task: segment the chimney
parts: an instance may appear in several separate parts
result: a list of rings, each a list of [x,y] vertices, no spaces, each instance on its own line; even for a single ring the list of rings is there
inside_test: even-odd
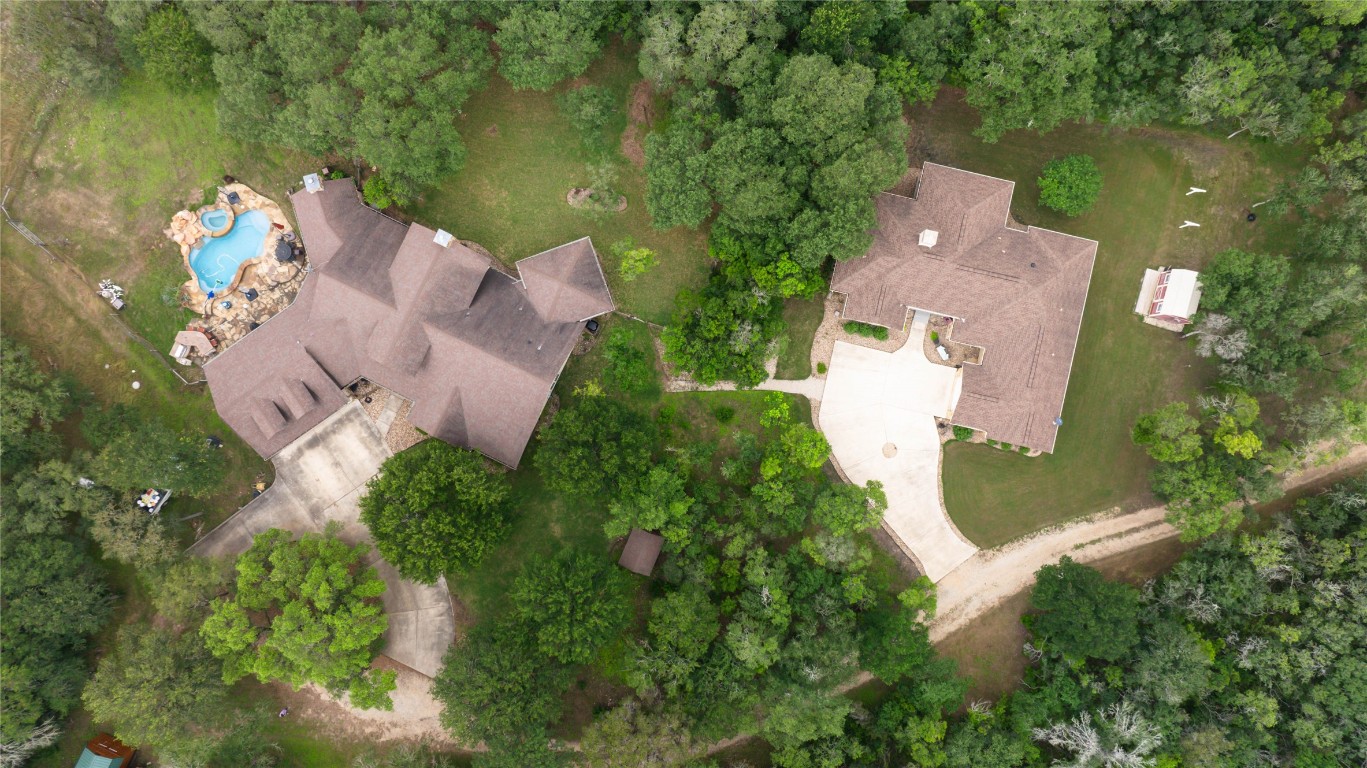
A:
[[[935,246],[938,240],[938,231],[930,229],[925,229],[920,232],[918,246],[929,248]]]

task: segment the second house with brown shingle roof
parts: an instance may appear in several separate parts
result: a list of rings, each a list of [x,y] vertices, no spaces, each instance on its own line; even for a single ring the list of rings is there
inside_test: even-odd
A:
[[[885,193],[877,199],[878,225],[872,246],[865,256],[836,265],[830,290],[845,295],[844,318],[900,330],[914,309],[953,318],[953,341],[982,348],[980,364],[964,364],[962,390],[951,421],[985,432],[990,438],[1045,452],[1053,452],[1098,242],[1036,227],[1010,227],[1009,214],[1014,182],[926,162],[913,199]]]
[[[593,245],[587,237],[519,261],[517,278],[497,269],[490,259],[420,224],[405,225],[363,205],[353,182],[342,178],[291,195],[311,270],[293,304],[204,365],[216,408],[225,421],[263,457],[271,457],[348,402],[343,389],[363,377],[414,402],[409,418],[415,427],[455,445],[472,448],[509,467],[517,466],[557,379],[588,320],[615,309]]]

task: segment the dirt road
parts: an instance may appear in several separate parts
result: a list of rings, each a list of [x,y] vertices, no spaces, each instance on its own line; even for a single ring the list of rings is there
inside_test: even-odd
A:
[[[1080,562],[1090,562],[1177,535],[1177,531],[1165,522],[1163,507],[1155,507],[1124,515],[1102,513],[1038,533],[996,549],[980,551],[937,583],[938,613],[929,633],[933,643],[964,627],[999,603],[1030,587],[1035,573],[1041,567],[1067,555]],[[1312,484],[1327,476],[1367,466],[1367,446],[1358,445],[1335,464],[1306,470],[1285,479],[1282,487],[1288,492]]]

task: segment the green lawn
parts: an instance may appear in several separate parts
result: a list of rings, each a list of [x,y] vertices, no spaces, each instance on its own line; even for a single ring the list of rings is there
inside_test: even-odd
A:
[[[548,93],[515,90],[497,74],[487,89],[469,99],[460,118],[460,130],[469,153],[465,169],[429,191],[410,211],[416,220],[482,244],[507,264],[558,245],[590,235],[598,251],[619,308],[657,323],[668,321],[679,288],[704,283],[708,270],[705,232],[678,228],[661,232],[652,227],[644,205],[644,174],[617,150],[632,85],[640,79],[633,52],[614,46],[586,74],[587,81],[612,89],[624,111],[609,129],[611,152],[603,159],[590,152],[555,104],[555,96],[570,87],[565,83]],[[628,208],[622,213],[591,213],[571,208],[565,201],[569,189],[590,184],[590,166],[605,162],[615,170],[618,190],[628,198]],[[617,275],[617,259],[609,253],[611,245],[627,237],[657,252],[659,264],[634,282],[624,283]]]
[[[822,296],[808,300],[789,298],[784,303],[783,316],[786,326],[785,336],[780,346],[775,379],[803,379],[812,375],[811,354],[815,334],[824,316],[824,301]]]
[[[993,546],[1053,524],[1111,507],[1134,508],[1153,501],[1148,489],[1149,459],[1128,440],[1131,424],[1138,414],[1173,400],[1189,398],[1212,379],[1214,369],[1176,335],[1144,324],[1132,311],[1143,269],[1160,265],[1199,267],[1222,249],[1284,242],[1290,229],[1285,223],[1244,221],[1247,205],[1265,199],[1275,184],[1293,173],[1305,151],[1246,141],[1228,141],[1179,130],[1107,131],[1098,126],[1068,125],[1042,137],[1018,131],[989,146],[970,136],[978,118],[950,91],[930,106],[914,109],[911,115],[925,155],[937,162],[1016,181],[1012,212],[1018,221],[1100,241],[1055,454],[1031,458],[981,445],[949,444],[943,464],[944,499],[949,513],[962,532],[980,546]],[[1091,153],[1104,173],[1105,185],[1097,206],[1074,220],[1040,208],[1035,180],[1045,161],[1070,153]],[[1187,218],[1203,224],[1200,229],[1176,229]],[[1211,190],[1207,195],[1186,196],[1189,185]]]

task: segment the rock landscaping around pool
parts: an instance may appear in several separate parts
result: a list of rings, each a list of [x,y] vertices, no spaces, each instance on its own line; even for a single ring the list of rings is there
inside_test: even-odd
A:
[[[192,211],[183,210],[174,215],[165,235],[179,245],[186,270],[192,277],[182,286],[181,299],[187,308],[203,313],[211,291],[219,298],[251,287],[263,294],[288,273],[288,268],[277,275],[271,275],[270,265],[256,271],[263,280],[245,281],[250,267],[260,265],[268,255],[273,255],[278,241],[283,237],[288,243],[294,240],[293,230],[285,214],[276,203],[240,183],[232,183],[220,187],[216,201]],[[204,277],[192,261],[192,255],[218,238],[230,236],[248,211],[259,211],[264,218],[252,218],[252,223],[265,229],[259,248],[251,241],[255,253],[244,258],[221,281],[221,286],[204,287]]]

